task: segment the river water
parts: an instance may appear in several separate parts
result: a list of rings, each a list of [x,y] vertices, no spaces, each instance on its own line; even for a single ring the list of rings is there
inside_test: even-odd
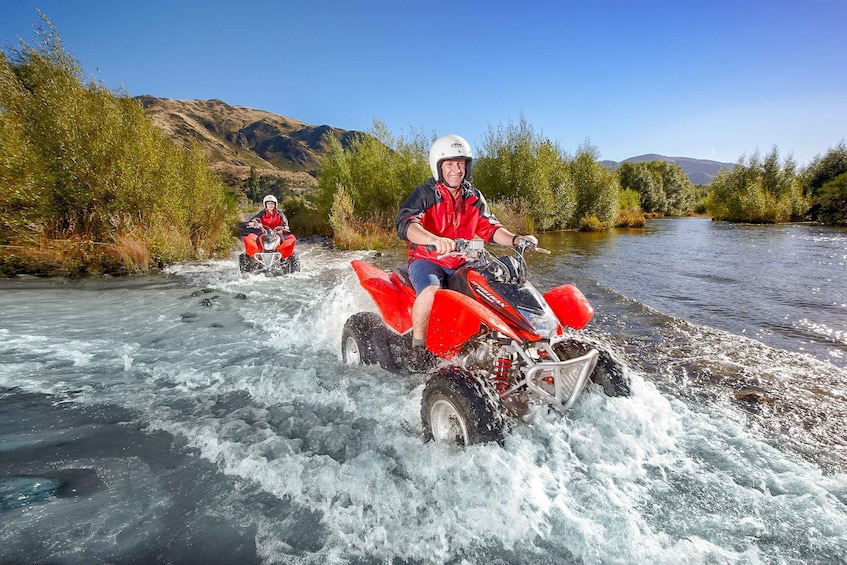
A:
[[[612,399],[591,388],[565,417],[547,415],[513,428],[502,445],[482,445],[460,450],[421,441],[420,401],[424,377],[398,377],[380,369],[342,366],[339,345],[343,323],[352,312],[376,309],[356,283],[349,261],[369,256],[384,268],[402,261],[402,253],[338,252],[313,242],[300,244],[302,271],[277,280],[238,274],[235,259],[174,266],[159,276],[81,281],[17,279],[0,282],[0,563],[847,563],[847,443],[843,429],[847,408],[847,231],[806,225],[742,226],[697,219],[651,220],[646,230],[591,234],[562,232],[539,238],[554,254],[531,256],[530,271],[542,291],[567,281],[579,285],[597,311],[585,332],[616,353],[633,379],[633,396]]]

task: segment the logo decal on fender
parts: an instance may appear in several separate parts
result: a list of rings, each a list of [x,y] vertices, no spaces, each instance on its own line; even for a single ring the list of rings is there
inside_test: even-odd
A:
[[[502,309],[507,309],[508,305],[502,301],[496,296],[489,291],[482,285],[475,281],[471,281],[470,286],[486,300]]]

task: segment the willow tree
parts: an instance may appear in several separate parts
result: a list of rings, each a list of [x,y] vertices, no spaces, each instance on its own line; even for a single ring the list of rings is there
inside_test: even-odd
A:
[[[473,181],[490,201],[510,202],[529,211],[535,229],[543,231],[565,226],[571,221],[575,204],[575,190],[565,158],[558,146],[535,131],[522,114],[517,125],[511,123],[488,129],[473,168]]]
[[[79,272],[100,270],[107,257],[118,257],[127,268],[136,269],[230,250],[230,228],[235,222],[235,208],[220,179],[210,172],[205,154],[174,145],[146,116],[140,103],[121,93],[114,93],[100,83],[83,78],[81,66],[64,48],[58,32],[43,15],[44,27],[36,30],[39,41],[34,47],[21,40],[19,49],[10,49],[0,57],[0,224],[3,242],[23,251],[4,254],[4,264],[25,265],[36,257],[25,250],[36,250],[44,263],[61,263],[64,256],[76,254],[74,269]],[[59,249],[51,259],[41,252],[58,242],[72,242],[76,247]],[[122,249],[128,241],[137,251],[128,263]],[[106,270],[120,270],[116,265]]]
[[[655,173],[648,162],[624,162],[616,169],[622,189],[629,189],[635,191],[639,196],[639,203],[642,210],[646,212],[663,214],[667,212],[668,202],[661,180]]]
[[[650,212],[673,215],[683,215],[691,211],[695,205],[696,195],[694,186],[680,167],[664,161],[654,160],[655,161],[633,163],[625,162],[617,170],[621,188],[634,190],[639,193],[641,208],[646,212]]]
[[[619,213],[619,197],[620,185],[616,175],[599,162],[599,153],[595,147],[586,142],[578,150],[575,156],[569,163],[571,173],[576,189],[576,203],[572,226],[584,229],[603,229],[612,226]]]
[[[824,156],[817,156],[804,172],[803,177],[804,194],[810,198],[812,202],[810,213],[812,219],[826,224],[837,225],[844,225],[847,221],[847,190],[845,190],[845,176],[847,176],[847,147],[842,140],[836,147],[830,148]]]
[[[332,215],[337,192],[343,187],[345,205],[348,198],[352,206],[352,213],[343,215],[354,221],[374,223],[385,229],[393,229],[395,217],[400,204],[412,190],[430,176],[428,164],[428,152],[432,139],[414,131],[409,138],[392,135],[382,121],[374,120],[373,128],[353,141],[348,148],[344,148],[336,137],[329,137],[330,150],[320,158],[318,198],[322,212],[328,216]]]
[[[759,223],[770,223],[783,222],[802,217],[808,206],[808,201],[803,195],[803,187],[794,162],[791,158],[780,160],[778,149],[774,147],[770,153],[763,158],[756,152],[747,160],[740,158],[733,171],[721,170],[712,182],[707,200],[707,209],[715,219]]]
[[[834,147],[829,149],[825,155],[821,156],[816,156],[803,173],[804,195],[808,197],[814,197],[823,185],[833,180],[844,173],[847,173],[847,146],[843,140]]]

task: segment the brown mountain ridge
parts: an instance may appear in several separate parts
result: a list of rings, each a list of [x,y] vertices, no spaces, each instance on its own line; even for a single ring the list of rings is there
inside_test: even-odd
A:
[[[175,100],[144,95],[137,98],[153,121],[174,140],[187,146],[196,142],[207,149],[211,168],[221,176],[226,184],[235,190],[244,188],[252,167],[259,177],[283,180],[285,185],[297,192],[315,187],[319,156],[330,151],[325,135],[332,134],[346,148],[359,136],[368,134],[353,130],[344,130],[326,125],[314,126],[295,119],[243,106],[232,106],[220,100]],[[630,162],[661,160],[679,166],[695,185],[709,184],[721,168],[732,170],[733,164],[707,160],[647,154],[624,160]],[[601,161],[609,169],[617,168],[621,164],[613,161]]]
[[[628,158],[621,162],[608,161],[601,161],[603,165],[612,170],[618,168],[622,163],[629,162],[633,163],[655,161],[663,161],[675,166],[680,167],[685,174],[694,185],[707,185],[711,183],[722,168],[731,171],[736,166],[732,163],[719,162],[712,160],[688,158],[689,157],[672,157],[656,154],[647,154]]]
[[[220,100],[176,100],[144,95],[137,98],[152,121],[174,140],[186,146],[196,142],[207,149],[210,166],[232,188],[242,187],[249,176],[252,167],[259,176],[285,179],[287,185],[295,190],[315,187],[319,156],[330,150],[325,134],[334,135],[345,148],[363,132],[344,130],[326,125],[314,126],[295,119],[242,106],[232,106]]]

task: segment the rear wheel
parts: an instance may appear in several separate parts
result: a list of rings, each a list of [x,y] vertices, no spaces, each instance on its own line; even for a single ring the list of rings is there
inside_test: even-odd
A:
[[[342,357],[345,363],[357,365],[373,365],[377,364],[388,370],[393,370],[394,365],[390,358],[388,339],[388,329],[378,314],[371,312],[360,312],[350,317],[343,328],[341,341]]]
[[[439,372],[427,382],[422,396],[421,415],[425,439],[461,446],[502,440],[505,420],[499,406],[499,402],[493,392],[471,374],[456,367],[448,367]]]

